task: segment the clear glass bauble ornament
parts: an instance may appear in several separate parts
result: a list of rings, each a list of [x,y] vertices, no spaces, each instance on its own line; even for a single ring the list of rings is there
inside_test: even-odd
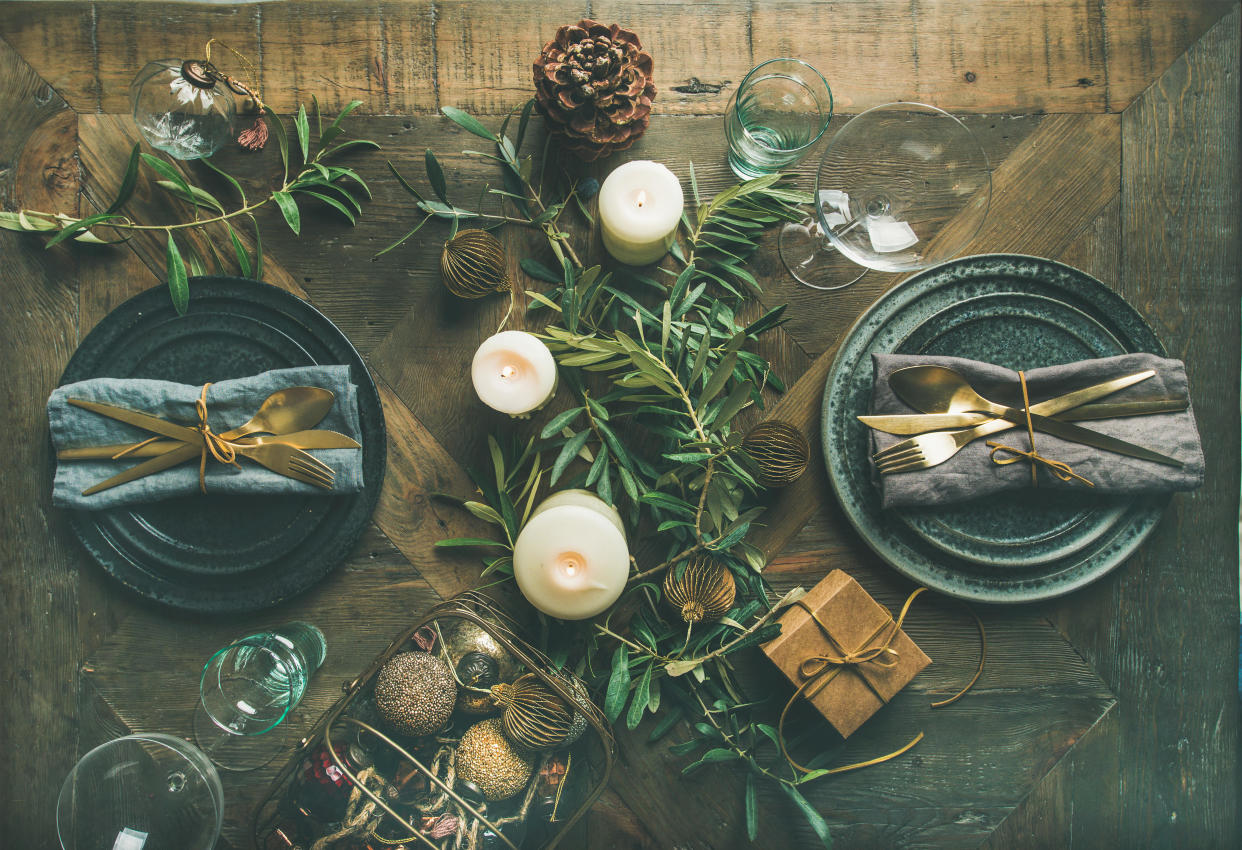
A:
[[[142,135],[148,143],[178,159],[188,160],[210,156],[233,138],[233,124],[236,108],[233,94],[227,84],[218,81],[204,69],[202,63],[175,59],[162,59],[148,63],[130,85],[130,98],[135,121]]]

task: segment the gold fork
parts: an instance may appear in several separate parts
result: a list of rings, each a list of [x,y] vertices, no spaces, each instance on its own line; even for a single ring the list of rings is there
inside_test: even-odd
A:
[[[966,445],[982,437],[1012,428],[1015,424],[998,418],[970,429],[925,433],[900,442],[873,455],[877,470],[881,475],[925,469],[945,462]],[[1078,390],[1031,406],[1031,412],[1045,416],[1051,416],[1110,394],[1152,376],[1153,372],[1148,371],[1125,376]]]
[[[306,452],[286,444],[274,443],[265,443],[257,445],[234,445],[234,449],[237,454],[248,458],[279,474],[326,489],[332,489],[335,473],[331,467]]]

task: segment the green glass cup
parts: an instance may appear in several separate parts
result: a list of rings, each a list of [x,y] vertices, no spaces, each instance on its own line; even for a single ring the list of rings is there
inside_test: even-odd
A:
[[[217,766],[227,770],[241,771],[255,769],[268,763],[281,749],[281,736],[269,734],[279,726],[303,697],[311,676],[322,663],[326,653],[326,642],[321,631],[310,623],[298,621],[264,632],[240,638],[213,654],[204,666],[200,682],[200,698],[196,708],[194,726],[197,743]]]
[[[725,123],[729,164],[734,173],[744,181],[777,172],[799,161],[821,137],[828,126],[833,112],[832,92],[825,79],[815,68],[797,58],[779,58],[766,61],[751,70],[738,87],[726,110]]]

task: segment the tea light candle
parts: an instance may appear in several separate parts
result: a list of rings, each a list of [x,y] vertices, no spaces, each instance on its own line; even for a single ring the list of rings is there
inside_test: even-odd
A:
[[[531,334],[519,331],[504,331],[486,339],[476,352],[472,364],[472,381],[479,398],[492,409],[515,416],[527,414],[545,404],[555,391],[557,380],[556,364],[551,352],[543,342]]]
[[[615,259],[629,265],[646,265],[656,262],[670,249],[684,208],[684,197],[680,183],[675,175],[663,165],[652,161],[633,161],[620,166],[610,173],[600,189],[598,210],[604,247]]]
[[[586,491],[566,491],[551,497],[536,509],[518,536],[513,553],[514,574],[521,593],[537,609],[558,619],[577,620],[595,616],[613,604],[624,590],[630,567],[628,548],[617,511]]]

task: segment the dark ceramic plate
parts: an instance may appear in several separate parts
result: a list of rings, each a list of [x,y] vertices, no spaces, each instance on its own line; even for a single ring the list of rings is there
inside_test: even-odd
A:
[[[1136,351],[1165,353],[1157,337],[1132,307],[1093,277],[1053,261],[1014,255],[988,255],[957,260],[920,273],[879,298],[846,333],[829,376],[823,402],[823,442],[830,481],[848,517],[871,547],[883,558],[908,577],[955,597],[988,602],[1022,602],[1058,596],[1098,578],[1124,560],[1153,528],[1168,501],[1168,496],[1107,498],[1084,494],[1018,492],[980,502],[917,510],[882,510],[868,461],[870,434],[856,417],[870,409],[873,352],[920,353],[968,357],[1020,369]]]
[[[277,287],[237,278],[205,277],[192,279],[189,312],[178,317],[164,288],[151,289],[129,300],[104,318],[79,346],[62,377],[62,384],[98,377],[161,379],[193,384],[243,377],[272,369],[311,365],[349,364],[357,391],[363,446],[364,489],[361,493],[337,496],[194,496],[129,507],[70,513],[72,527],[92,557],[122,583],[143,595],[173,607],[204,612],[237,612],[268,607],[307,589],[345,558],[371,518],[382,484],[387,455],[383,413],[377,389],[362,359],[341,331],[311,305]]]

